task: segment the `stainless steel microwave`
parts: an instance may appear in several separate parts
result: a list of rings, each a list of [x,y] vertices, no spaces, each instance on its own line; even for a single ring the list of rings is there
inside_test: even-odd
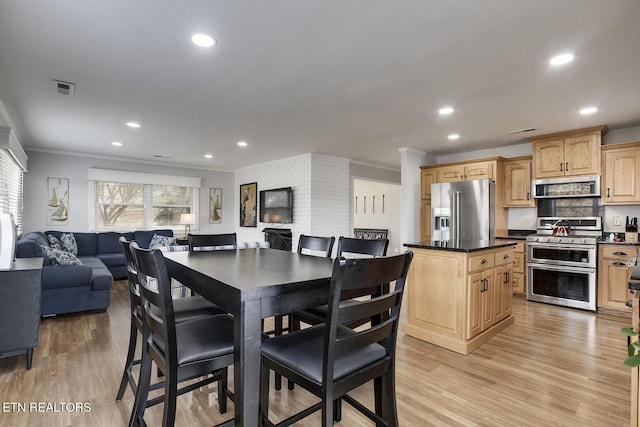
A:
[[[532,193],[534,198],[558,198],[581,197],[600,197],[600,176],[595,175],[589,176],[563,177],[542,179],[532,180]]]

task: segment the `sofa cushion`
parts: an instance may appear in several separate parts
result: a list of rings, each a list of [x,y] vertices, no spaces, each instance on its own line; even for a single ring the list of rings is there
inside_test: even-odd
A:
[[[48,234],[47,237],[49,243],[49,247],[53,249],[62,250],[63,250],[62,244],[58,238],[52,234]]]
[[[74,232],[73,234],[77,244],[78,251],[76,256],[95,256],[97,253],[97,242],[98,236],[96,233],[92,233]],[[59,231],[47,231],[46,234],[52,234],[60,239],[63,233]]]
[[[159,229],[161,230],[137,231],[134,232],[134,239],[138,244],[142,248],[148,248],[152,238],[154,234],[171,237],[173,236],[173,231],[169,229]]]
[[[74,255],[78,255],[78,246],[75,237],[73,233],[62,233],[60,240],[61,241],[63,250],[73,254]]]
[[[120,253],[112,253],[98,254],[96,258],[100,259],[104,264],[106,267],[115,266],[125,265],[125,260],[124,255],[121,251]]]
[[[134,239],[134,233],[100,232],[102,233],[98,233],[97,250],[97,255],[105,254],[120,253],[122,252],[122,247],[120,244],[119,239],[122,235],[129,241]]]
[[[107,268],[101,260],[95,257],[82,257],[80,258],[84,265],[87,265],[91,267],[91,291],[102,290],[106,290],[111,289],[113,282],[113,277]]]
[[[39,257],[43,257],[41,246],[48,246],[48,239],[44,233],[36,232],[32,232],[24,235],[18,241],[16,245],[16,256],[22,258]]]
[[[82,263],[75,255],[70,252],[65,251],[47,247],[46,245],[41,248],[46,255],[52,265],[81,265]]]
[[[149,244],[148,249],[152,250],[155,249],[161,249],[165,247],[168,247],[175,243],[175,238],[173,237],[165,236],[157,234],[154,234]]]
[[[68,265],[56,266],[51,265],[47,266],[44,266],[42,272],[42,289],[44,290],[59,289],[71,287],[88,287],[90,281],[92,276],[92,267],[88,265]]]

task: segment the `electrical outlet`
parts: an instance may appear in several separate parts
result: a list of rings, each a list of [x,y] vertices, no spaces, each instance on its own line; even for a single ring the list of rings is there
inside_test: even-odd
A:
[[[621,221],[620,217],[614,217],[613,220],[613,225],[615,226],[619,226],[621,225]]]

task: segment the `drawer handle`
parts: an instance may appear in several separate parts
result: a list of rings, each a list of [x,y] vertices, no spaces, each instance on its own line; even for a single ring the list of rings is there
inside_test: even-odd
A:
[[[505,260],[509,259],[510,258],[509,255],[504,255],[503,258]]]
[[[625,266],[626,268],[626,263],[619,262],[615,262],[614,261],[613,266],[618,266],[620,267]]]
[[[629,256],[625,253],[620,251],[615,251],[613,255],[622,256]]]
[[[483,264],[487,264],[488,262],[488,260],[486,259],[482,259],[480,263]]]

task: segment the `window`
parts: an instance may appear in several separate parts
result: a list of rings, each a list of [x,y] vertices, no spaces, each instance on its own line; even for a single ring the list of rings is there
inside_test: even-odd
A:
[[[180,225],[180,216],[184,213],[195,213],[197,223],[197,212],[199,189],[199,180],[193,183],[178,177],[133,173],[118,171],[123,178],[134,182],[122,182],[118,180],[113,180],[113,174],[104,172],[117,172],[104,170],[90,169],[89,177],[92,182],[90,186],[91,196],[91,221],[92,231],[104,231],[108,230],[121,231],[164,228],[172,229],[176,232],[184,230],[184,225]],[[98,177],[106,177],[112,179],[102,180],[94,179]],[[170,185],[166,183],[174,181],[181,185]],[[194,224],[192,229],[196,232],[198,225]]]
[[[13,215],[14,222],[17,226],[18,235],[22,233],[23,229],[23,220],[22,216],[23,210],[23,170],[8,151],[4,149],[0,149],[0,213],[8,213]]]

